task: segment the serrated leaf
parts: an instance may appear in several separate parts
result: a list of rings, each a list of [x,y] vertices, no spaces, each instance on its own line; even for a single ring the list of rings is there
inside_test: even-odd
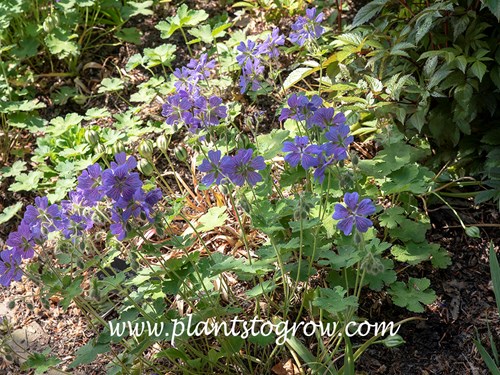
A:
[[[394,304],[401,307],[405,307],[410,311],[420,313],[424,311],[424,305],[430,304],[435,301],[436,296],[435,292],[429,288],[430,284],[430,280],[426,278],[419,279],[410,277],[407,285],[402,282],[397,282],[392,285],[389,292],[391,294]]]
[[[355,296],[351,296],[345,297],[346,293],[347,293],[345,289],[340,286],[336,286],[334,289],[326,288],[320,288],[320,296],[315,298],[312,303],[314,307],[315,306],[325,310],[334,315],[345,310],[350,307],[356,308],[358,306],[357,297]]]
[[[118,78],[104,78],[101,82],[99,89],[98,88],[98,93],[103,93],[110,92],[119,91],[123,90],[124,86],[124,84],[122,80]]]
[[[8,190],[13,192],[22,191],[35,191],[38,187],[39,181],[43,178],[43,173],[39,171],[33,171],[28,174],[23,173],[17,176],[16,177],[16,182],[11,185]]]
[[[31,353],[28,357],[26,361],[21,366],[23,370],[35,369],[35,374],[42,374],[48,371],[52,367],[58,365],[62,361],[54,356],[47,356],[48,353],[43,353]]]
[[[8,207],[5,207],[0,215],[0,224],[2,224],[9,221],[23,206],[22,202],[17,202],[17,203]]]
[[[56,55],[60,59],[64,59],[70,56],[77,56],[79,53],[79,49],[77,44],[72,40],[79,36],[76,34],[69,35],[68,33],[56,30],[45,37],[45,44],[49,50],[51,54]]]
[[[21,160],[17,160],[11,167],[4,167],[0,170],[0,174],[4,177],[14,177],[20,174],[27,169],[26,164],[27,163]]]
[[[141,39],[142,35],[141,31],[134,27],[130,27],[132,28],[123,28],[116,33],[115,35],[117,38],[126,42],[132,43],[138,45],[142,44]]]
[[[397,225],[402,223],[406,219],[405,214],[404,216],[405,210],[401,207],[397,206],[395,207],[391,207],[385,210],[379,217],[379,224],[390,229],[397,227]]]
[[[290,133],[288,130],[274,129],[268,134],[262,134],[257,137],[257,142],[259,154],[263,156],[265,160],[270,160],[276,156],[280,153],[283,147],[283,142],[286,140]]]
[[[124,20],[127,20],[132,17],[138,15],[144,15],[148,16],[153,15],[153,11],[149,8],[153,5],[153,0],[143,0],[145,1],[137,2],[131,1],[127,1],[125,6],[121,8],[120,12]]]
[[[213,207],[209,209],[207,213],[202,216],[199,220],[200,225],[197,227],[197,231],[202,232],[207,232],[217,227],[223,226],[228,218],[227,209],[226,205],[221,207]]]
[[[188,33],[199,39],[201,41],[207,44],[211,44],[214,40],[214,39],[210,25],[202,25],[199,27],[188,30]]]
[[[83,346],[79,348],[75,354],[76,358],[69,366],[70,370],[80,365],[90,363],[94,361],[98,354],[105,353],[109,351],[110,347],[109,343],[103,344],[94,344],[92,341]]]

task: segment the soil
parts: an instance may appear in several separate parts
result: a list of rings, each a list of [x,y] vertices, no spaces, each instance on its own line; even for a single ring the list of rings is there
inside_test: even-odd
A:
[[[490,243],[495,244],[495,251],[499,254],[500,230],[487,224],[499,223],[498,212],[493,205],[486,204],[477,209],[472,202],[462,201],[452,202],[466,224],[480,224],[481,239],[474,239],[467,237],[451,211],[443,206],[429,206],[432,227],[428,240],[438,243],[448,251],[452,258],[452,265],[445,270],[435,269],[427,265],[412,267],[410,272],[401,268],[400,279],[407,277],[428,277],[438,297],[435,303],[427,307],[423,314],[414,314],[391,304],[383,293],[371,293],[366,295],[365,302],[360,311],[372,321],[397,321],[414,316],[422,319],[404,324],[399,333],[407,343],[397,348],[386,348],[381,345],[371,346],[358,362],[356,367],[360,374],[402,374],[406,375],[443,374],[489,374],[472,340],[479,338],[489,351],[487,341],[488,325],[496,342],[500,344],[500,318],[497,311],[489,273],[488,254]],[[4,304],[0,308],[0,315],[5,314],[11,329],[19,329],[36,321],[50,339],[48,344],[52,349],[52,354],[61,359],[63,370],[74,358],[74,352],[95,336],[82,311],[72,305],[64,312],[57,298],[50,299],[48,305],[39,300],[37,286],[31,281],[24,279],[19,283],[15,283],[9,288],[0,288],[0,300]],[[174,4],[170,4],[150,18],[134,18],[125,27],[138,26],[144,34],[143,45],[139,47],[127,43],[121,46],[109,47],[82,57],[83,65],[90,62],[96,62],[102,65],[103,69],[81,69],[79,78],[89,90],[95,90],[97,84],[104,77],[118,74],[114,65],[123,70],[129,57],[144,47],[154,48],[163,42],[154,26],[160,20],[174,12]],[[49,106],[40,114],[47,119],[72,112],[84,113],[86,109],[71,102],[62,108],[52,105],[47,88],[71,83],[48,78],[39,87],[38,97]],[[275,115],[278,104],[264,97],[256,102],[254,107],[245,107],[246,115],[257,115],[264,110],[267,117],[260,121],[267,126],[260,131],[267,132],[277,125]],[[18,201],[28,204],[33,201],[34,195],[7,192],[7,187],[13,182],[12,178],[6,178],[0,184],[0,210]],[[86,108],[106,106],[112,113],[127,109],[126,103],[116,98],[101,97],[92,99],[87,103]],[[89,365],[80,366],[73,374],[104,374],[107,361],[105,357],[100,356]],[[203,8],[212,16],[219,14],[223,11],[234,12],[231,8],[219,5],[208,9],[202,1],[187,1],[192,8]],[[25,374],[17,364],[4,358],[0,360],[0,374]],[[178,34],[167,42],[179,45],[178,60],[179,67],[188,61],[187,48]],[[17,224],[14,220],[0,227],[0,249],[7,237]],[[28,149],[34,145],[34,138],[28,134],[21,133],[20,142]],[[148,73],[141,75],[133,75],[133,87],[149,78]],[[257,30],[266,26],[263,21],[252,26]],[[6,333],[5,326],[0,328],[0,337]],[[356,1],[359,7],[366,1]],[[7,306],[13,300],[13,306]]]

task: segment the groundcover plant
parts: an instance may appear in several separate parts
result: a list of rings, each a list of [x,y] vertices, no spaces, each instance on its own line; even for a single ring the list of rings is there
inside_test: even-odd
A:
[[[494,58],[500,64],[498,45],[490,48],[485,35],[476,36],[473,58],[448,57],[443,53],[470,53],[460,47],[462,33],[468,30],[467,12],[453,27],[455,45],[414,56],[418,44],[431,30],[432,23],[452,12],[461,12],[453,1],[441,1],[429,6],[376,0],[362,7],[350,24],[341,14],[349,6],[338,0],[334,11],[326,2],[308,3],[302,1],[224,2],[234,13],[209,14],[184,4],[99,0],[32,3],[12,0],[12,8],[1,15],[1,77],[2,160],[16,160],[1,169],[0,179],[9,182],[9,193],[26,192],[29,203],[4,207],[0,223],[16,222],[0,254],[0,285],[31,281],[39,287],[38,298],[48,306],[55,295],[63,309],[79,308],[95,335],[77,351],[63,370],[69,372],[104,357],[108,374],[225,373],[243,374],[270,373],[355,374],[357,361],[373,345],[398,346],[405,343],[398,330],[436,300],[436,294],[424,272],[402,272],[426,263],[433,268],[447,268],[452,261],[447,251],[426,237],[431,226],[426,205],[435,198],[453,210],[468,236],[479,237],[479,227],[464,224],[446,198],[446,187],[480,186],[477,203],[499,198],[494,135],[499,129],[487,129],[482,136],[484,186],[471,176],[467,182],[458,166],[443,165],[441,156],[431,99],[441,100],[453,85],[456,115],[452,143],[461,147],[456,159],[468,161],[466,136],[470,135],[474,116],[467,117],[464,101],[470,100]],[[79,61],[86,50],[97,51],[96,44],[141,43],[140,27],[129,25],[136,16],[145,19],[164,6],[171,12],[153,27],[163,40],[156,46],[130,55],[119,77],[105,77],[92,89],[78,79],[81,70],[106,68],[97,62]],[[39,115],[44,106],[27,88],[39,74],[73,78],[77,86],[59,86],[50,99],[60,106],[73,103],[86,109],[44,119]],[[390,2],[411,19],[410,27],[389,51],[401,61],[385,67],[391,59],[381,41],[388,25],[374,21],[372,34],[365,24],[376,16],[390,17]],[[407,309],[407,319],[375,323],[365,307],[372,291],[384,296],[388,303]],[[61,368],[62,359],[47,351],[30,354],[22,369],[43,373],[50,368]],[[260,8],[270,12],[262,27],[241,29],[236,25],[258,14]],[[15,142],[25,134],[37,135],[33,151],[16,150]],[[37,53],[50,62],[52,72],[38,73]],[[469,12],[492,15],[499,10],[490,4],[482,10],[469,4]],[[96,99],[114,100],[117,111],[94,105]],[[499,91],[498,65],[491,67],[491,79]],[[463,85],[449,80],[460,72],[466,77]],[[140,85],[132,85],[135,76],[148,77]],[[22,70],[26,74],[23,86],[15,81]],[[426,113],[430,113],[431,129],[424,128]],[[438,58],[446,59],[447,69],[438,67]],[[22,19],[22,11],[33,12],[33,18]],[[475,116],[483,112],[476,102]]]

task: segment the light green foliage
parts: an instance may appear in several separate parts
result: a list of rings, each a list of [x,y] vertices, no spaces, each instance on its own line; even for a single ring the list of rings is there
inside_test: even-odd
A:
[[[397,306],[405,307],[409,310],[416,313],[425,311],[422,304],[430,304],[435,301],[436,296],[435,292],[429,289],[430,281],[426,278],[416,279],[418,278],[409,278],[407,285],[403,282],[397,282],[392,285],[390,291],[393,301]]]

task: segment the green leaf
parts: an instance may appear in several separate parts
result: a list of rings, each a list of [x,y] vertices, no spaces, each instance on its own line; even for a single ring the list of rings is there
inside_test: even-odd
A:
[[[64,59],[70,56],[79,56],[79,48],[75,42],[71,41],[79,36],[76,34],[69,35],[67,32],[63,32],[59,30],[56,30],[45,37],[45,44],[49,50],[51,54],[56,55],[60,59]]]
[[[370,2],[362,7],[358,12],[354,18],[352,23],[352,27],[356,27],[363,24],[367,22],[378,14],[389,0],[376,0]]]
[[[487,68],[485,64],[480,61],[475,61],[470,68],[471,72],[480,80],[478,81],[482,81],[482,79],[487,70]]]
[[[124,86],[124,84],[122,80],[118,78],[104,78],[101,82],[101,84],[98,90],[98,93],[103,93],[117,91],[123,90]]]
[[[141,39],[142,35],[141,31],[134,27],[130,27],[132,28],[124,28],[118,31],[115,35],[120,40],[138,45],[142,44]]]
[[[27,169],[26,166],[26,162],[25,162],[21,160],[17,160],[11,167],[3,167],[0,171],[2,176],[5,177],[14,177],[20,174]]]
[[[286,90],[290,88],[303,79],[313,73],[317,69],[306,67],[301,67],[303,68],[298,68],[291,72],[285,80],[283,84],[283,89]]]
[[[200,41],[201,41],[207,44],[212,44],[214,40],[214,39],[210,25],[203,25],[197,28],[188,30],[188,33],[192,35]]]
[[[260,283],[254,287],[250,290],[246,291],[246,295],[253,298],[262,295],[267,295],[277,287],[276,283],[272,280],[267,280]]]
[[[135,54],[130,57],[125,67],[127,71],[128,72],[134,69],[138,66],[140,65],[144,65],[146,63],[147,59],[142,56],[142,55],[138,53],[139,54]]]
[[[17,203],[8,207],[5,207],[0,215],[0,224],[2,224],[9,221],[23,206],[22,202],[17,202]]]
[[[496,16],[500,23],[500,2],[497,0],[481,0],[484,6],[485,6]]]
[[[283,143],[289,135],[291,133],[287,130],[275,129],[268,134],[262,134],[257,137],[257,142],[259,154],[263,156],[265,160],[270,160],[276,156],[280,153],[283,147]]]
[[[110,347],[109,343],[101,344],[99,343],[95,344],[92,342],[90,342],[85,345],[77,350],[75,354],[76,358],[69,366],[70,370],[80,365],[84,364],[88,364],[94,361],[98,354],[105,353],[109,351]]]
[[[199,26],[202,22],[208,18],[208,14],[203,10],[189,10],[187,4],[182,4],[178,9],[176,16],[166,18],[166,21],[161,21],[155,28],[161,31],[161,38],[165,39],[170,37],[175,31],[181,28],[188,26]]]
[[[385,210],[379,217],[379,224],[390,229],[396,228],[398,224],[401,224],[406,218],[404,214],[406,212],[402,207],[396,206],[395,207],[391,207]]]
[[[401,307],[405,307],[410,311],[420,313],[424,311],[424,305],[430,304],[435,301],[436,295],[432,289],[428,289],[430,285],[430,280],[426,278],[419,279],[410,277],[407,285],[403,282],[397,282],[392,285],[389,292],[391,294],[394,304]]]
[[[345,310],[351,307],[356,308],[358,307],[357,296],[352,296],[344,297],[347,292],[342,286],[337,286],[333,289],[329,288],[320,288],[320,296],[315,298],[312,303],[315,306],[325,310],[334,315]]]
[[[172,44],[163,44],[153,49],[149,48],[144,48],[144,56],[146,60],[146,67],[151,68],[160,65],[169,66],[175,58],[176,46]]]
[[[200,225],[198,226],[197,231],[202,232],[207,232],[212,230],[217,227],[223,226],[228,218],[227,209],[226,205],[221,207],[213,207],[209,209],[207,213],[202,216],[199,220]]]
[[[419,243],[409,242],[402,246],[396,245],[392,246],[391,252],[395,259],[401,262],[405,262],[412,265],[420,263],[427,260],[433,260],[433,265],[440,268],[446,268],[450,263],[450,258],[446,251],[441,248],[438,244],[433,244],[426,242]]]
[[[398,227],[390,230],[391,236],[399,239],[404,242],[410,242],[420,243],[425,241],[425,235],[428,229],[430,229],[430,224],[419,222],[414,221],[409,219],[405,219]]]
[[[490,243],[489,255],[490,269],[491,276],[492,280],[494,294],[495,294],[498,311],[500,314],[500,265],[496,254],[494,248],[493,243]]]
[[[322,258],[326,258],[328,260],[319,260],[317,264],[323,265],[327,265],[331,266],[335,270],[340,270],[352,266],[362,259],[361,258],[359,251],[355,246],[340,246],[338,249],[338,254],[332,251],[327,252],[324,254],[322,254]]]
[[[13,192],[24,191],[35,191],[38,187],[39,182],[43,176],[43,172],[37,171],[33,171],[28,174],[23,173],[17,176],[16,177],[16,182],[11,185],[8,190]]]
[[[35,369],[35,374],[42,374],[48,371],[50,367],[57,366],[62,361],[54,356],[46,356],[50,350],[50,347],[42,353],[31,353],[23,364],[22,366],[22,370]]]
[[[138,15],[143,15],[150,16],[154,14],[150,8],[153,4],[153,0],[144,0],[146,1],[137,2],[131,1],[127,1],[125,6],[121,8],[120,12],[124,20],[127,20],[132,17]]]

